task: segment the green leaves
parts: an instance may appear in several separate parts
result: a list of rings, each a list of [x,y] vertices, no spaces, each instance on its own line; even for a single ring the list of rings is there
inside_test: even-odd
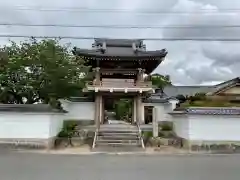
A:
[[[88,77],[89,67],[84,66],[84,60],[74,57],[71,52],[70,45],[61,45],[58,39],[46,39],[39,41],[33,38],[32,38],[27,41],[18,44],[12,41],[9,46],[4,46],[1,51],[7,53],[6,57],[1,56],[0,69],[0,81],[1,91],[0,102],[7,103],[34,103],[40,101],[47,103],[52,99],[67,98],[65,97],[73,96],[84,87],[84,78],[80,78],[81,73]],[[20,99],[16,99],[17,96]]]
[[[152,84],[158,88],[162,88],[161,89],[165,87],[167,85],[171,85],[171,83],[170,76],[168,75],[164,76],[164,75],[157,74],[153,74],[152,76],[151,74]]]
[[[120,120],[121,119],[123,119],[128,116],[129,118],[132,114],[132,103],[133,103],[131,99],[121,99],[115,103],[115,108],[116,118]]]

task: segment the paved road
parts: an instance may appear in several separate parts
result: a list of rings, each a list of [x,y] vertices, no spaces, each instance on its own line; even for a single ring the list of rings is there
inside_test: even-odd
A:
[[[36,154],[0,153],[0,179],[5,180],[148,180],[227,180],[240,180],[240,155],[222,156],[178,156],[136,155],[88,155],[84,156],[70,155],[56,155]]]

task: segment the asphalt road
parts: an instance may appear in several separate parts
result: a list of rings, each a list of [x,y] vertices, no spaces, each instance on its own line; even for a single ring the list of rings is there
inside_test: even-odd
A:
[[[240,180],[240,155],[226,155],[216,156],[206,155],[188,156],[178,155],[174,156],[154,155],[90,155],[83,156],[79,155],[52,155],[40,154],[6,153],[0,153],[0,179],[3,180]]]

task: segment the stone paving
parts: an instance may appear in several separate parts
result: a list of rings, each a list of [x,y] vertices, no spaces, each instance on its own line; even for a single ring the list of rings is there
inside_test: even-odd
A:
[[[18,152],[29,152],[34,153],[53,154],[72,154],[87,155],[96,154],[100,153],[100,154],[104,153],[111,154],[144,154],[148,155],[155,154],[189,154],[189,151],[181,149],[177,149],[172,147],[168,147],[154,148],[147,148],[143,151],[137,152],[92,152],[90,147],[86,145],[87,146],[76,147],[72,148],[68,148],[55,150],[21,150]]]

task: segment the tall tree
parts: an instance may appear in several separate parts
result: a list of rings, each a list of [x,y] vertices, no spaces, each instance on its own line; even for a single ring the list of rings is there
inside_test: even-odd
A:
[[[170,76],[168,75],[162,75],[155,73],[157,74],[152,74],[151,76],[152,84],[158,88],[163,89],[166,85],[170,85],[172,84],[170,78]]]
[[[32,38],[27,41],[18,44],[12,41],[10,45],[3,47],[1,51],[7,53],[7,57],[1,58],[5,60],[0,61],[0,85],[1,89],[0,96],[0,102],[5,103],[15,103],[19,104],[24,103],[31,104],[40,101],[46,103],[50,103],[53,99],[53,101],[75,95],[84,87],[85,78],[89,75],[89,67],[85,66],[84,62],[81,58],[73,56],[70,48],[70,44],[61,45],[58,39],[46,39],[38,41],[34,38]]]

